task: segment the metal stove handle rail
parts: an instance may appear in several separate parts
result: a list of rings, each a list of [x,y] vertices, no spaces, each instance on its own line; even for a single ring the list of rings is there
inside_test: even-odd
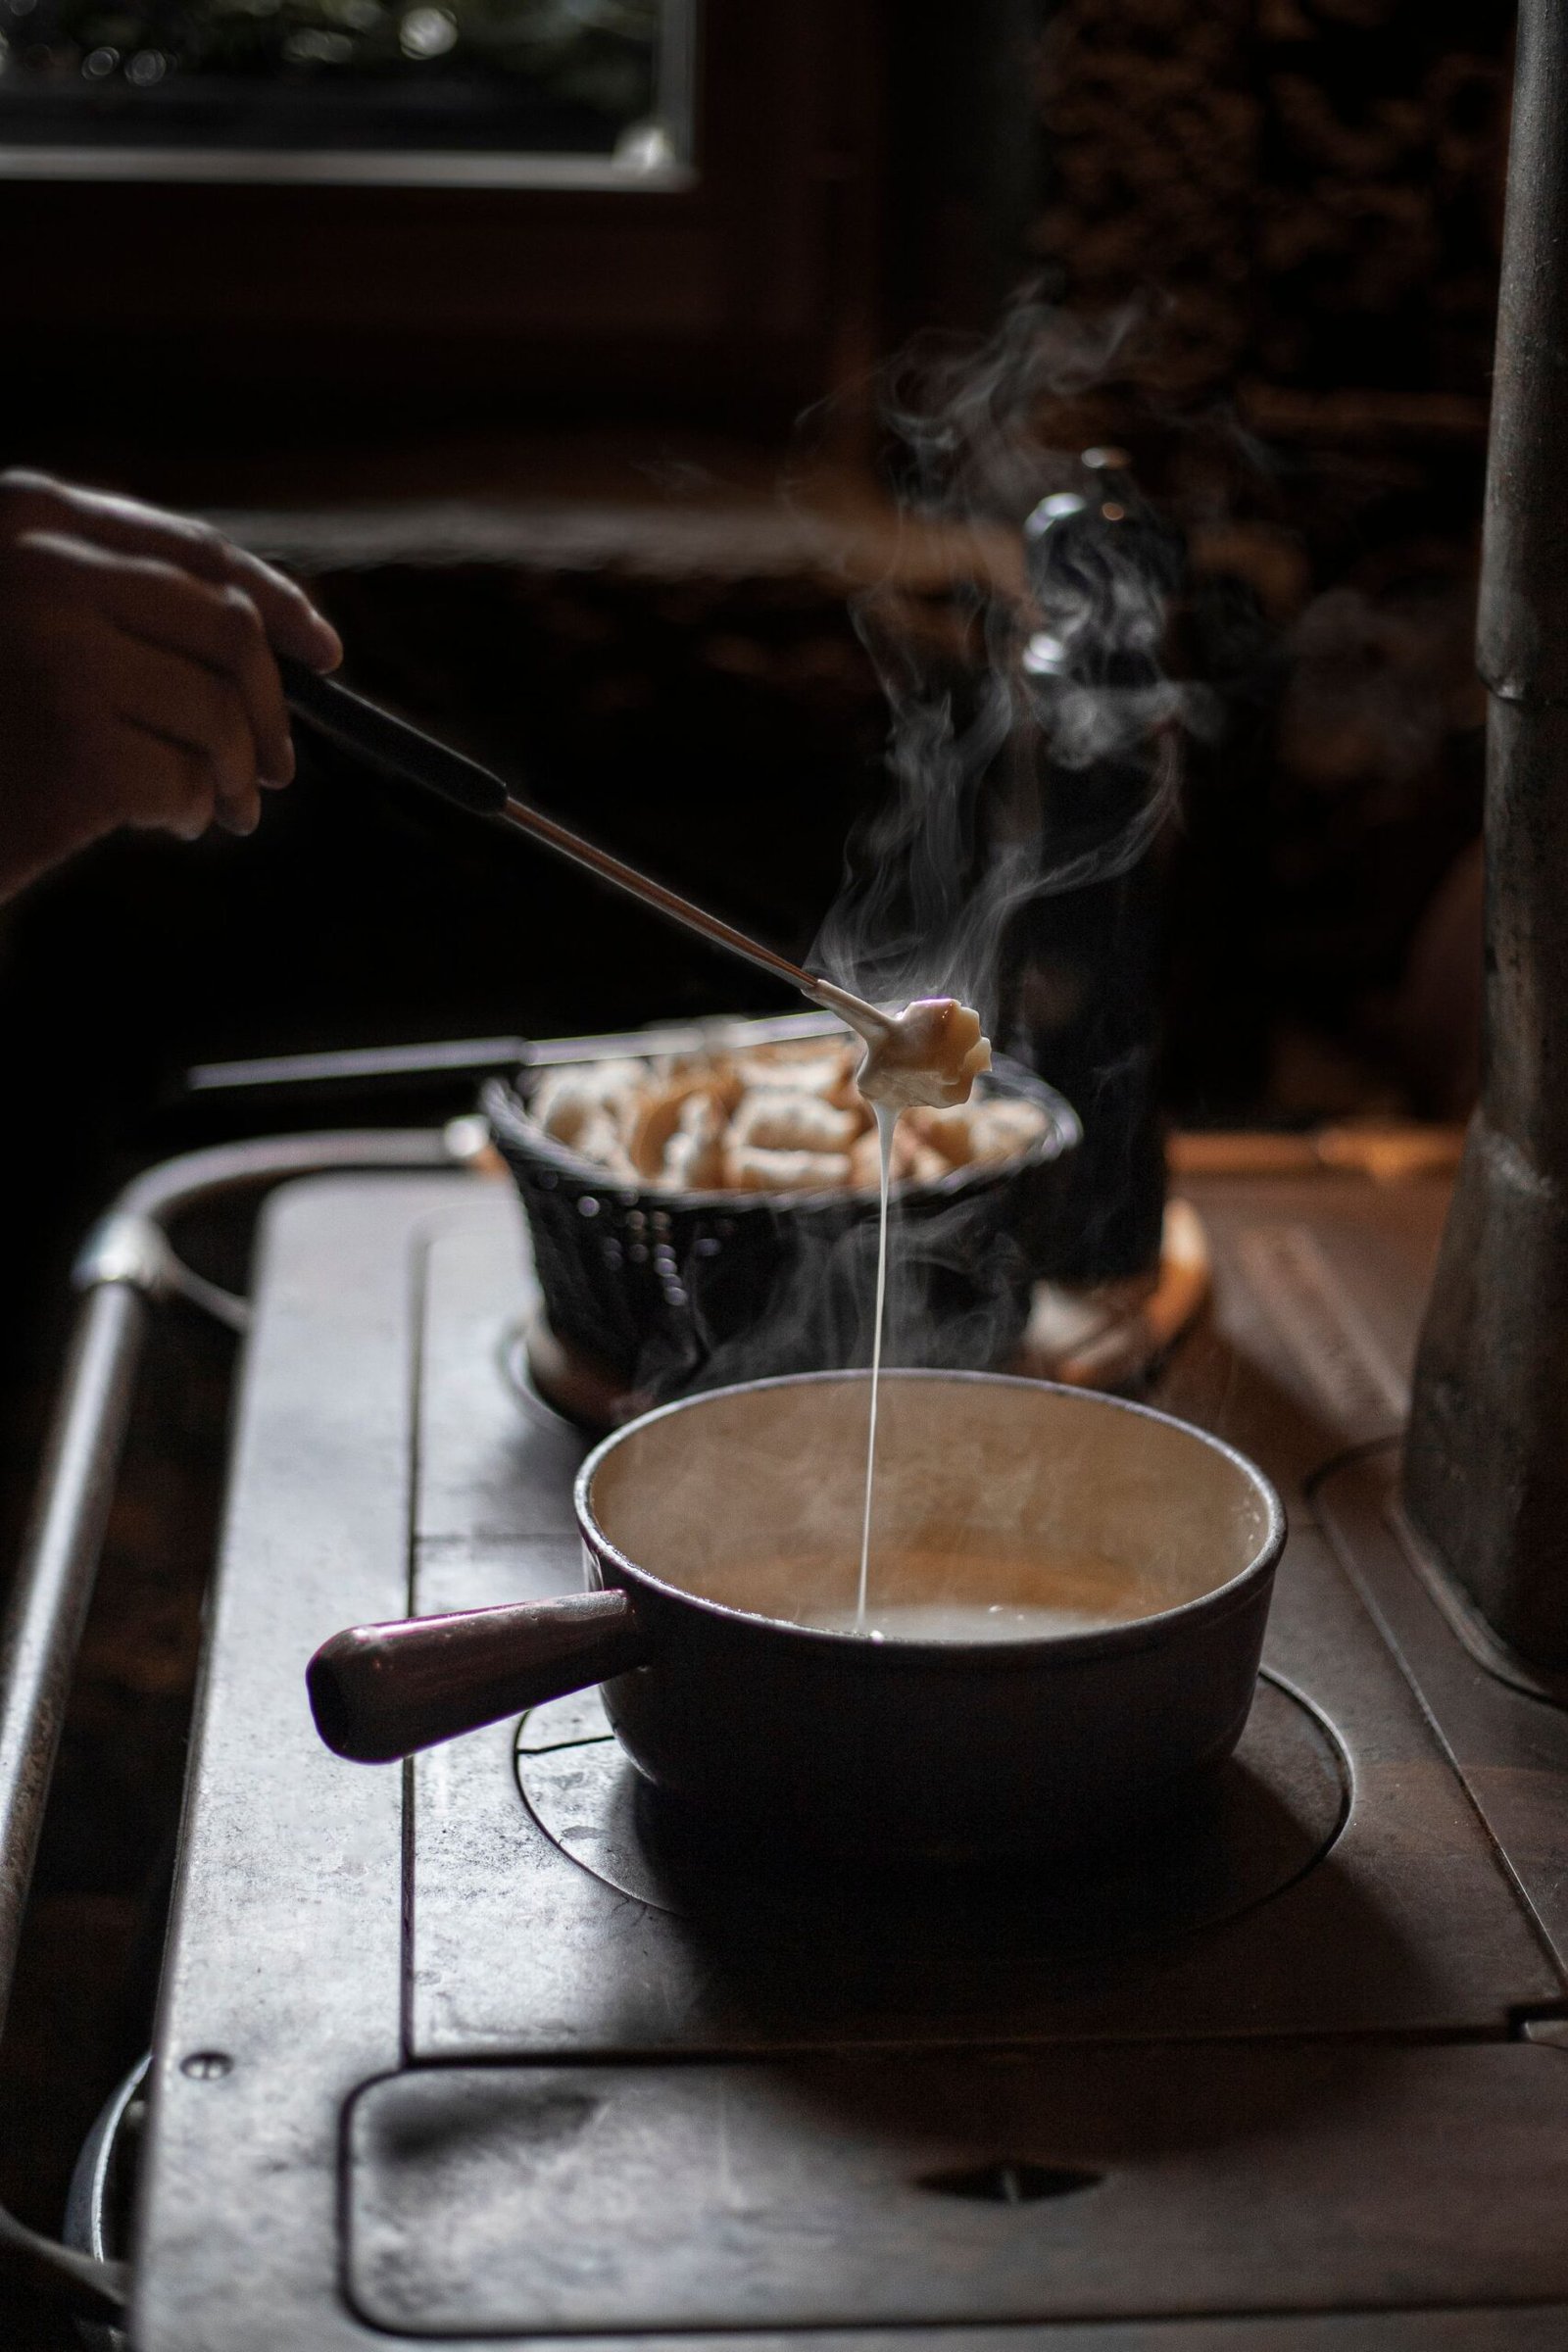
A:
[[[331,1170],[447,1168],[463,1155],[460,1144],[436,1130],[310,1135],[229,1146],[189,1154],[147,1171],[124,1190],[80,1255],[74,1280],[83,1297],[45,1457],[34,1511],[0,1628],[0,2032],[13,1985],[23,1922],[76,1655],[95,1580],[128,1419],[139,1358],[154,1305],[180,1295],[242,1329],[244,1304],[205,1283],[177,1260],[164,1228],[179,1212],[227,1194]],[[124,2308],[126,2269],[55,2241],[0,2208],[0,2259],[85,2313],[101,2318]]]

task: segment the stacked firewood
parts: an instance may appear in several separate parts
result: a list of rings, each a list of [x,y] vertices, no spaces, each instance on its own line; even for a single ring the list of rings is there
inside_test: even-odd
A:
[[[1076,308],[1149,299],[1158,320],[1148,372],[1174,390],[1259,374],[1267,381],[1399,385],[1460,393],[1484,388],[1490,357],[1509,15],[1412,0],[1062,0],[1039,47],[1038,86],[1050,179],[1032,240]]]

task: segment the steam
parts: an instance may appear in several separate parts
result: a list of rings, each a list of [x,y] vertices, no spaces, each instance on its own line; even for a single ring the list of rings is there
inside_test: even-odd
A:
[[[807,960],[841,985],[883,1004],[935,994],[961,998],[1005,1044],[1000,978],[1009,923],[1029,904],[1119,877],[1150,853],[1176,809],[1183,735],[1212,724],[1208,699],[1165,671],[1164,645],[1183,575],[1178,542],[1138,496],[1121,454],[1070,445],[1064,409],[1130,360],[1145,315],[1131,308],[1098,323],[1022,303],[980,350],[907,356],[888,373],[883,399],[903,514],[969,552],[967,569],[927,593],[915,561],[851,602],[852,616],[888,700],[890,795],[849,847],[845,882]],[[877,1237],[874,1221],[789,1204],[777,1213],[778,1277],[768,1296],[752,1295],[738,1319],[723,1259],[691,1280],[691,1355],[642,1358],[638,1384],[656,1396],[779,1372],[870,1361]],[[1014,1354],[1028,1312],[1032,1271],[1024,1243],[986,1187],[903,1211],[896,1192],[885,1363],[995,1367]]]
[[[690,1338],[671,1347],[646,1340],[637,1361],[635,1387],[654,1400],[770,1375],[870,1363],[875,1330],[877,1220],[796,1200],[768,1213],[759,1202],[748,1217],[773,1214],[776,1273],[768,1291],[752,1295],[738,1329],[733,1298],[724,1295],[733,1275],[721,1256],[689,1268],[692,1318]],[[885,1365],[991,1369],[1015,1347],[1025,1321],[1030,1274],[1024,1251],[1012,1234],[999,1226],[990,1193],[954,1200],[902,1215],[896,1187],[889,1246],[896,1250],[896,1272],[890,1271],[882,1354]]]
[[[844,986],[889,1004],[931,993],[958,996],[998,1027],[1000,951],[1011,917],[1026,904],[1124,873],[1150,850],[1176,807],[1181,730],[1209,725],[1207,701],[1161,667],[1169,607],[1179,579],[1174,546],[1125,485],[1120,453],[1053,448],[1043,433],[1053,408],[1102,381],[1127,355],[1144,319],[1134,309],[1094,323],[1034,304],[1019,304],[978,353],[903,360],[889,376],[884,406],[906,513],[960,529],[974,556],[970,572],[933,600],[891,580],[852,602],[852,614],[889,703],[891,797],[850,844],[844,887],[819,931],[809,961]]]

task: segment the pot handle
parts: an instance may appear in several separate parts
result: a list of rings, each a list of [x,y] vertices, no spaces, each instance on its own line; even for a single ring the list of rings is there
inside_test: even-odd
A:
[[[312,1656],[306,1681],[317,1729],[327,1746],[346,1759],[368,1763],[392,1761],[647,1662],[652,1646],[628,1592],[613,1588],[519,1604],[352,1628],[333,1636]]]

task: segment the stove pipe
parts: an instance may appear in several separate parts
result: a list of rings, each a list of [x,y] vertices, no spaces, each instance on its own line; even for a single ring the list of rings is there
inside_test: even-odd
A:
[[[1411,1523],[1507,1643],[1538,1667],[1568,1669],[1568,0],[1521,0],[1485,514],[1477,662],[1489,693],[1484,1073],[1481,1102],[1471,1123],[1419,1349],[1404,1464],[1404,1502]]]

